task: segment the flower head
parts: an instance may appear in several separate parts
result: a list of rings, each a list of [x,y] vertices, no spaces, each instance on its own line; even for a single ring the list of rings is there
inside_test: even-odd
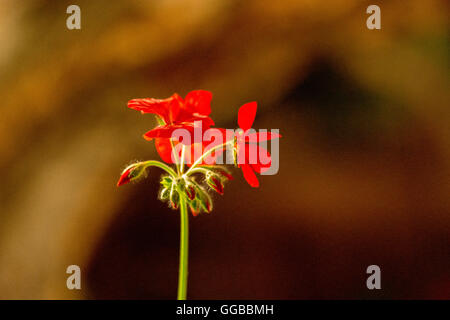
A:
[[[268,151],[258,143],[280,137],[280,135],[270,132],[257,132],[251,128],[255,119],[257,108],[256,102],[252,102],[242,105],[238,112],[238,124],[240,129],[236,132],[220,128],[210,128],[214,123],[209,116],[211,112],[210,103],[213,95],[209,91],[197,90],[188,93],[184,99],[176,93],[166,99],[134,99],[129,101],[128,107],[142,112],[155,114],[160,125],[144,134],[146,140],[155,140],[155,146],[162,160],[167,163],[176,165],[177,173],[160,162],[151,161],[152,164],[164,169],[171,174],[161,180],[162,188],[160,194],[161,200],[168,201],[170,206],[177,209],[181,198],[185,198],[193,214],[197,214],[203,211],[209,213],[212,209],[212,200],[208,193],[195,179],[193,173],[204,174],[206,185],[221,195],[224,191],[224,182],[233,178],[228,171],[222,167],[216,165],[218,157],[224,153],[227,146],[233,146],[233,152],[235,163],[242,170],[244,178],[253,187],[259,187],[259,182],[255,173],[262,173],[271,167],[271,157]],[[139,163],[127,167],[120,177],[118,185],[122,185],[138,178],[145,172],[145,166]],[[177,137],[176,129],[185,129],[190,136]],[[202,128],[199,142],[191,139],[197,139],[198,127]],[[203,136],[212,137],[213,141],[203,140]],[[183,170],[185,165],[190,167],[187,171]]]
[[[138,99],[133,99],[128,102],[128,107],[132,109],[140,111],[144,114],[149,113],[157,115],[160,125],[144,134],[145,140],[151,140],[155,138],[171,138],[173,132],[177,129],[185,129],[192,133],[196,124],[201,124],[204,130],[215,124],[209,116],[211,112],[210,104],[212,97],[211,92],[203,90],[196,90],[188,93],[184,99],[176,93],[166,99],[156,99],[152,98]]]
[[[210,103],[212,96],[210,92],[202,90],[190,91],[184,99],[176,93],[166,99],[134,99],[129,101],[128,107],[139,111],[156,115],[159,125],[143,135],[146,140],[154,139],[157,151],[165,163],[153,160],[135,163],[127,167],[122,173],[117,184],[119,186],[135,180],[146,174],[146,168],[150,166],[157,167],[165,171],[167,175],[162,176],[160,182],[161,188],[159,194],[160,200],[167,202],[170,208],[180,211],[181,222],[180,233],[180,258],[178,300],[185,300],[187,287],[188,243],[188,207],[194,216],[202,212],[210,213],[213,209],[213,202],[209,193],[211,189],[222,195],[224,191],[224,183],[233,178],[225,167],[217,166],[217,157],[225,152],[228,147],[232,146],[234,162],[241,168],[245,179],[253,187],[259,187],[259,182],[254,172],[261,173],[272,165],[270,155],[258,142],[280,137],[278,134],[262,134],[250,131],[254,121],[257,109],[256,102],[247,103],[240,108],[238,114],[238,124],[240,128],[237,134],[232,130],[214,128],[217,135],[212,131],[207,131],[214,123],[209,116],[211,112]],[[190,139],[186,135],[177,137],[176,129],[185,129],[190,135]],[[215,139],[206,144],[203,140],[203,135]],[[197,182],[198,174],[204,177],[201,182]],[[196,141],[197,137],[199,130],[201,134],[201,141]],[[171,166],[166,164],[175,164],[176,172]]]
[[[188,166],[190,166],[194,163],[207,151],[224,143],[225,142],[221,140],[209,142],[204,140],[198,141],[192,141],[192,143],[185,143],[167,138],[155,138],[155,147],[159,155],[163,161],[170,164],[182,162]],[[199,163],[199,165],[215,164],[218,158],[223,154],[224,150],[217,150]],[[211,128],[208,130],[216,130],[221,132],[225,132],[225,129],[217,128]],[[186,148],[185,149],[183,154],[182,147]]]

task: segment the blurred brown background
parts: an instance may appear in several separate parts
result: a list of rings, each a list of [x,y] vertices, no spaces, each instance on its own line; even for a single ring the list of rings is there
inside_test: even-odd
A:
[[[117,188],[115,184],[123,167],[132,160],[158,158],[153,145],[140,137],[155,124],[153,118],[125,108],[129,99],[141,97],[166,97],[176,91],[183,96],[193,88],[213,91],[212,116],[219,127],[236,128],[238,106],[255,99],[260,104],[254,128],[281,128],[279,175],[261,177],[259,190],[248,186],[237,169],[222,198],[216,197],[214,213],[191,218],[189,299],[212,299],[407,298],[450,298],[450,147],[448,2],[435,0],[387,1],[236,0],[96,1],[28,1],[0,0],[0,165],[2,176],[0,191],[0,299],[111,298],[175,299],[178,264],[179,219],[176,213],[157,200],[159,171],[153,169],[145,182]],[[74,263],[82,267],[82,291],[66,289],[66,267]],[[373,263],[382,267],[382,290],[367,290],[365,269]],[[66,28],[66,7],[72,3],[81,6],[82,29],[71,31]],[[371,4],[380,5],[382,30],[366,29],[366,7]]]

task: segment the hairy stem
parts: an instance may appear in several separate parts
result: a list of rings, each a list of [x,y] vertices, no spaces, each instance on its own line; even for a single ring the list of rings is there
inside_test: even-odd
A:
[[[186,148],[184,144],[182,147],[182,149],[180,162],[180,173],[182,174],[184,170],[184,160]]]
[[[174,144],[172,139],[171,138],[169,139],[171,146],[173,160],[174,162],[178,173],[180,173],[179,163],[179,159],[176,153]]]
[[[206,173],[211,172],[211,170],[204,168],[200,167],[196,167],[198,168],[195,168],[191,170],[189,170],[189,173],[192,174],[199,172],[201,172],[205,174],[208,174]]]
[[[188,214],[186,198],[184,192],[180,192],[180,244],[179,267],[178,292],[177,297],[178,300],[186,300],[187,291],[188,271],[188,242],[189,238],[188,221]]]
[[[231,140],[227,142],[218,146],[212,148],[202,154],[202,156],[197,159],[193,164],[188,171],[186,171],[185,175],[187,175],[192,172],[197,165],[201,163],[201,162],[205,157],[209,155],[213,152],[220,149],[225,147],[228,145],[232,144],[234,141]]]
[[[159,161],[151,160],[147,161],[145,161],[145,165],[148,166],[153,166],[158,167],[163,170],[167,172],[170,175],[175,178],[177,175],[175,171],[172,168],[165,164]]]

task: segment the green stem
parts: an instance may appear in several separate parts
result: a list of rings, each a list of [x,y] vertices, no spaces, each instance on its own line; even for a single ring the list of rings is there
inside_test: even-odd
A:
[[[180,210],[180,244],[179,267],[178,294],[177,297],[178,300],[186,300],[187,291],[188,271],[188,242],[189,238],[188,221],[188,213],[186,200],[184,192],[180,192],[180,204],[179,202]]]
[[[182,174],[184,170],[184,162],[185,152],[186,148],[184,144],[182,147],[182,150],[180,162],[180,173]]]
[[[179,163],[179,159],[176,153],[174,144],[172,139],[169,139],[171,146],[172,153],[173,159],[175,162],[176,168],[179,175],[180,172]]]
[[[189,173],[192,174],[199,172],[201,172],[207,174],[209,172],[211,172],[211,170],[201,167],[196,167],[198,168],[195,168],[191,170],[189,170]]]
[[[194,162],[192,166],[186,171],[185,175],[187,175],[192,172],[197,165],[207,156],[213,152],[226,146],[233,143],[234,141],[231,140],[227,142],[218,146],[216,146],[210,149],[206,152]]]
[[[159,161],[151,160],[147,161],[145,161],[145,165],[148,166],[154,166],[164,170],[165,171],[170,175],[175,178],[177,175],[175,171],[172,168],[165,164]]]

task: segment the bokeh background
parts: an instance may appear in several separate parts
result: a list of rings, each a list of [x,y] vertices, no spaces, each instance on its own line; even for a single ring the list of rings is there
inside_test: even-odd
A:
[[[222,198],[216,196],[214,213],[190,218],[190,259],[189,298],[196,299],[450,299],[450,186],[449,7],[447,1],[429,0],[392,1],[232,0],[88,1],[0,0],[0,174],[0,298],[7,299],[174,299],[176,294],[178,262],[179,216],[157,200],[159,171],[152,170],[147,181],[118,188],[115,184],[122,169],[131,161],[158,158],[153,145],[140,136],[155,124],[154,118],[125,108],[129,99],[141,97],[168,98],[174,91],[184,95],[195,88],[213,91],[212,116],[219,127],[236,128],[238,106],[255,99],[260,104],[254,128],[279,128],[283,136],[280,145],[280,169],[278,175],[261,177],[259,190],[248,186],[237,169]],[[65,268],[73,263],[82,267],[82,290],[67,290]],[[66,7],[72,3],[81,6],[82,30],[66,29]],[[366,268],[373,263],[381,267],[382,291],[366,289]],[[371,4],[380,5],[382,30],[366,29],[366,7]]]

